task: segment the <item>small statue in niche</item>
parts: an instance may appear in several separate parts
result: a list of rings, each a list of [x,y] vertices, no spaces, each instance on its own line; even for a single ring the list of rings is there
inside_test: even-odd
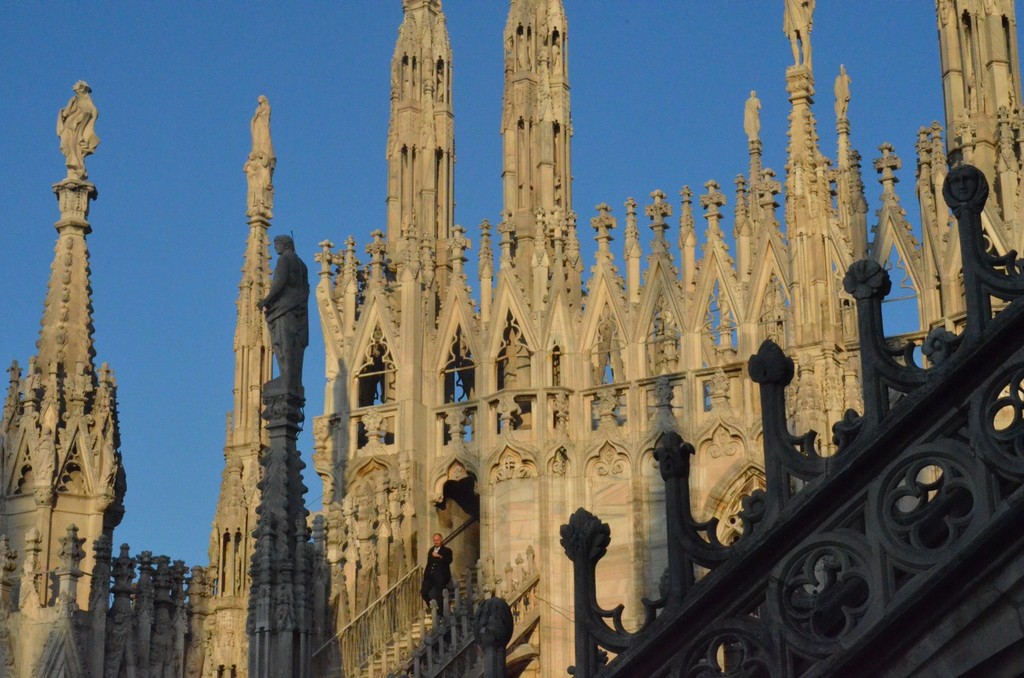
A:
[[[98,116],[98,112],[90,96],[91,88],[83,81],[78,81],[73,88],[75,94],[64,108],[60,110],[57,121],[56,132],[60,140],[60,149],[65,158],[68,171],[67,178],[73,180],[84,180],[88,177],[83,159],[93,153],[101,141],[95,132],[95,123]]]

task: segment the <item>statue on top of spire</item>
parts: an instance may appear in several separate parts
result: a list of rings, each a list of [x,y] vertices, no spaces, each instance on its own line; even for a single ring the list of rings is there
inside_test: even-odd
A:
[[[845,69],[845,65],[840,65],[840,72],[835,81],[834,87],[835,101],[835,112],[837,120],[844,120],[847,118],[848,106],[851,98],[850,89],[851,80]]]
[[[267,98],[260,94],[257,107],[251,122],[252,149],[243,168],[248,180],[247,213],[248,217],[260,217],[268,219],[272,217],[273,197],[273,172],[276,165],[276,158],[271,140],[270,129],[271,109]]]
[[[75,94],[59,112],[56,129],[57,135],[60,139],[60,149],[65,158],[68,171],[67,178],[73,180],[85,180],[87,176],[84,158],[94,152],[101,141],[95,132],[95,122],[98,116],[98,112],[90,96],[91,89],[85,81],[77,81],[73,87]]]
[[[760,125],[760,115],[761,103],[756,95],[756,91],[752,90],[749,97],[746,102],[744,110],[744,130],[750,143],[759,139]]]
[[[811,67],[811,48],[810,35],[813,22],[814,0],[784,0],[784,22],[783,29],[790,42],[795,66]]]

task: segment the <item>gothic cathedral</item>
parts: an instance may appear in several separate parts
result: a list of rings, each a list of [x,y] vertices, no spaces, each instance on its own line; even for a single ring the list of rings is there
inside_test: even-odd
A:
[[[893,271],[918,298],[918,343],[934,328],[961,329],[965,313],[956,229],[940,193],[949,167],[964,161],[981,168],[994,190],[982,220],[993,253],[1024,250],[1024,125],[1013,0],[936,0],[946,120],[920,128],[916,146],[916,198],[920,205],[920,240],[906,217],[895,186],[902,159],[886,144],[872,163],[882,190],[874,224],[869,223],[861,154],[850,144],[849,76],[819,73],[836,94],[826,157],[815,113],[810,27],[813,2],[783,2],[795,59],[784,75],[790,104],[786,165],[777,172],[763,164],[758,100],[752,92],[743,116],[749,154],[733,189],[713,181],[669,195],[660,190],[581,218],[573,204],[569,24],[562,0],[511,0],[505,29],[500,221],[468,233],[455,223],[455,120],[452,52],[441,0],[403,0],[404,14],[392,60],[385,224],[360,248],[351,236],[339,247],[324,239],[316,256],[315,300],[327,354],[325,411],[312,419],[313,469],[323,484],[323,511],[308,522],[312,539],[296,547],[306,585],[296,618],[315,676],[412,675],[418,646],[449,612],[425,609],[419,591],[431,537],[438,532],[455,556],[444,607],[461,614],[483,597],[503,597],[515,615],[507,662],[510,675],[553,678],[573,663],[572,566],[559,543],[559,527],[578,506],[597,507],[616,537],[600,565],[599,602],[633,601],[622,617],[627,628],[642,622],[641,597],[656,598],[667,561],[664,489],[653,454],[655,439],[666,428],[683,432],[696,450],[689,479],[693,513],[724,544],[742,534],[744,499],[764,486],[760,401],[745,364],[766,338],[776,341],[796,361],[795,379],[786,396],[791,430],[815,430],[820,454],[835,452],[831,425],[862,409],[856,312],[841,280],[852,262],[869,256]],[[253,119],[253,148],[246,162],[248,238],[237,309],[234,399],[207,567],[192,567],[150,553],[110,552],[127,485],[120,457],[114,372],[94,359],[87,238],[89,205],[96,194],[83,160],[95,147],[88,86],[81,83],[61,117],[81,135],[66,150],[68,177],[53,187],[59,202],[58,237],[36,356],[12,369],[0,429],[0,672],[14,676],[176,676],[234,678],[249,675],[247,625],[266,424],[261,420],[261,386],[272,377],[270,337],[257,303],[269,290],[274,157],[265,98]],[[444,661],[472,661],[471,638]],[[641,227],[653,232],[646,252],[641,246]],[[580,245],[591,230],[596,246]]]

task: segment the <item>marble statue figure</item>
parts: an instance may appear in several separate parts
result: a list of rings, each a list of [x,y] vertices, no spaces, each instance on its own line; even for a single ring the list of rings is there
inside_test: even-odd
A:
[[[251,122],[252,144],[252,153],[261,153],[269,158],[276,158],[270,135],[270,124],[271,110],[267,96],[261,95],[257,97],[258,105]]]
[[[65,158],[68,171],[67,179],[84,180],[88,177],[83,159],[94,152],[101,141],[95,132],[95,122],[98,116],[98,112],[90,96],[91,88],[83,81],[78,81],[73,88],[75,94],[64,108],[59,111],[56,129],[57,134],[60,139],[60,149]]]
[[[265,311],[270,333],[273,352],[278,364],[279,375],[276,381],[287,391],[302,395],[301,379],[304,351],[308,344],[308,304],[309,288],[307,267],[296,254],[292,237],[280,235],[274,239],[274,248],[279,255],[270,290],[265,298],[257,303],[257,307]]]
[[[261,94],[258,98],[258,105],[251,122],[252,149],[243,168],[247,178],[247,214],[251,217],[271,218],[273,203],[273,173],[276,163],[276,158],[271,140],[270,127],[271,108],[266,97]]]
[[[759,112],[762,104],[756,95],[756,91],[751,90],[749,97],[746,102],[744,112],[744,130],[750,142],[752,142],[759,139],[760,123]]]
[[[847,118],[848,107],[850,99],[850,88],[851,80],[845,69],[845,65],[840,65],[840,72],[835,81],[834,87],[835,101],[835,112],[837,120],[842,120]]]
[[[784,24],[783,28],[785,35],[789,38],[795,66],[803,65],[810,69],[811,65],[811,48],[810,35],[813,22],[814,0],[784,0]]]

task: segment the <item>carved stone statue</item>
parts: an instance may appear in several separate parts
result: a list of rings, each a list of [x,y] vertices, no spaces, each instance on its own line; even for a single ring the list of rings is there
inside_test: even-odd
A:
[[[840,65],[840,72],[835,81],[834,87],[835,101],[835,112],[837,120],[843,120],[847,118],[848,105],[851,97],[850,92],[851,79],[845,70],[845,65]]]
[[[278,364],[279,375],[276,380],[286,391],[302,394],[301,380],[304,351],[308,344],[308,304],[309,288],[307,267],[296,254],[292,237],[280,235],[274,239],[274,247],[279,256],[273,277],[271,288],[266,297],[257,303],[257,307],[265,310],[271,338],[273,351]]]
[[[57,135],[60,139],[60,149],[65,158],[68,171],[67,179],[86,180],[87,174],[83,159],[94,152],[101,141],[95,132],[95,122],[98,116],[98,112],[90,96],[91,88],[83,81],[78,81],[73,88],[75,94],[64,108],[59,112],[56,129]]]
[[[760,125],[760,121],[759,112],[761,108],[761,103],[756,95],[756,91],[751,90],[749,97],[746,102],[744,110],[744,130],[748,138],[748,141],[752,142],[759,139]]]
[[[251,122],[252,148],[252,153],[261,153],[270,158],[276,158],[270,134],[270,126],[271,110],[268,99],[263,94],[257,98],[258,104]]]
[[[783,28],[785,35],[789,38],[795,65],[802,65],[811,68],[811,47],[810,36],[813,20],[814,0],[784,0],[784,23]]]
[[[243,168],[247,176],[248,189],[247,196],[247,215],[252,217],[272,218],[273,186],[272,182],[276,159],[270,135],[270,122],[271,110],[267,98],[261,94],[258,98],[258,105],[251,122],[252,150]]]

